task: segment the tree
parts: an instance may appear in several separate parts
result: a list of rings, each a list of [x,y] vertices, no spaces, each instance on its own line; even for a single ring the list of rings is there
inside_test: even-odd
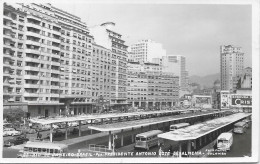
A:
[[[8,122],[21,121],[22,117],[24,117],[25,112],[20,108],[12,108],[10,109],[4,109],[3,113],[3,117],[5,120],[5,117]]]

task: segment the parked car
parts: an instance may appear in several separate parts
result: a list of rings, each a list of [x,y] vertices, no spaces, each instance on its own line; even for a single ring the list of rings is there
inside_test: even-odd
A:
[[[21,135],[22,134],[21,131],[18,131],[13,128],[5,128],[4,131],[5,135],[12,136]]]
[[[55,124],[52,125],[53,129],[59,129],[59,126]]]
[[[16,130],[18,130],[22,132],[23,133],[33,134],[36,133],[36,130],[26,126],[21,126],[21,127]]]
[[[55,138],[60,137],[65,135],[66,134],[62,131],[58,129],[59,130],[54,130],[52,134],[53,134],[53,138]],[[47,138],[50,138],[50,133],[48,133],[47,136]]]
[[[79,133],[79,129],[77,128],[73,128],[73,131],[72,129],[71,134],[78,134]]]
[[[66,123],[59,123],[56,125],[60,128],[66,128]]]
[[[74,121],[75,122],[69,122],[68,125],[70,126],[75,127],[79,125],[78,122]]]
[[[23,136],[16,136],[18,137],[13,137],[5,141],[4,142],[4,146],[12,146],[22,144],[28,141],[29,141],[29,139]]]

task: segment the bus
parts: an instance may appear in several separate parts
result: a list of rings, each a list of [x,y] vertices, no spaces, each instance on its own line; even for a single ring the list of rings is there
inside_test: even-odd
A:
[[[182,128],[184,128],[190,125],[189,123],[178,123],[180,124],[176,124],[170,125],[170,131],[172,131]]]
[[[163,143],[163,140],[158,138],[158,136],[156,135],[163,133],[163,131],[159,130],[151,130],[153,131],[144,132],[146,133],[137,134],[135,139],[136,141],[134,148],[142,148],[148,150],[149,150],[150,147],[158,145],[158,146]]]
[[[218,136],[217,141],[217,149],[220,150],[225,150],[229,151],[233,143],[233,134],[228,132],[224,133],[222,133]]]
[[[48,141],[28,141],[24,146],[23,150],[20,151],[18,155],[18,158],[47,158],[51,157],[56,158],[64,157],[64,154],[62,153],[68,153],[68,146],[64,144],[57,143],[53,143]]]
[[[248,125],[247,126],[247,122],[239,121],[241,122],[236,122],[238,123],[234,124],[234,128],[233,132],[235,133],[239,133],[242,134],[247,131],[246,130],[246,129]]]

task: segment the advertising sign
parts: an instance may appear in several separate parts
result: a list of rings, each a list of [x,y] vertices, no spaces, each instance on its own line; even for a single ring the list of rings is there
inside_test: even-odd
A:
[[[194,107],[206,108],[210,108],[212,107],[211,102],[212,104],[212,97],[207,95],[194,95],[193,97],[193,101]]]
[[[221,93],[220,100],[221,98],[220,103],[221,109],[229,109],[230,104],[229,101],[229,91],[221,91]]]
[[[197,104],[210,104],[211,100],[211,97],[196,97],[195,102]]]
[[[235,94],[231,95],[231,106],[236,107],[252,107],[252,96],[250,95],[238,95]]]

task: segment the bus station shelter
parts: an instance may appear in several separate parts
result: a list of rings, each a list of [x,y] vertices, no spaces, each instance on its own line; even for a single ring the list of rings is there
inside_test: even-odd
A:
[[[132,142],[134,141],[134,129],[141,128],[141,132],[143,132],[143,127],[147,127],[148,125],[149,129],[151,129],[151,125],[157,125],[161,124],[163,125],[163,129],[165,129],[167,121],[170,124],[168,124],[170,127],[171,122],[176,121],[181,121],[179,120],[187,121],[191,119],[194,119],[198,117],[209,117],[213,116],[224,117],[224,115],[226,111],[209,111],[211,112],[200,113],[192,115],[187,116],[189,115],[183,116],[185,115],[179,115],[174,117],[170,116],[166,117],[160,117],[147,119],[143,119],[130,121],[123,122],[110,124],[96,125],[89,126],[88,128],[91,129],[103,132],[108,132],[109,134],[108,148],[111,149],[112,139],[112,132],[121,132],[121,146],[123,146],[123,142],[124,136],[123,132],[130,129],[129,134],[131,134]]]
[[[115,128],[116,127],[121,127],[116,129],[119,130],[123,131],[122,130],[127,128],[131,128],[140,127],[147,126],[174,120],[172,116],[173,115],[178,114],[189,111],[196,114],[191,118],[197,117],[196,112],[201,110],[199,109],[193,108],[195,109],[175,110],[171,110],[149,111],[143,111],[127,113],[120,113],[98,114],[85,115],[67,116],[59,116],[51,118],[33,118],[29,120],[33,123],[36,123],[44,125],[48,124],[51,126],[50,131],[50,139],[51,143],[53,140],[53,134],[52,136],[53,130],[53,124],[62,123],[66,123],[65,135],[65,139],[67,139],[68,133],[68,123],[71,122],[78,122],[79,128],[79,136],[81,136],[81,133],[82,125],[81,121],[87,120],[88,122],[88,128],[92,130],[97,130],[102,132],[104,131],[109,132],[109,142],[111,146],[111,131],[116,131]],[[211,109],[213,110],[207,110],[209,111],[200,114],[199,116],[204,116],[204,115],[208,116],[213,115],[224,115],[225,111],[218,111]],[[145,116],[150,119],[143,119],[139,120],[129,121],[130,116],[131,117],[136,117],[134,116],[142,117],[140,116]],[[99,119],[97,120],[101,120],[101,125],[94,125],[93,121]],[[112,118],[116,118],[118,119],[120,123],[115,123],[117,124],[112,123]],[[104,124],[104,119],[109,120],[110,120],[110,124]],[[127,121],[121,121],[119,120],[125,117]],[[156,117],[157,118],[151,118],[148,116],[152,116],[152,115]],[[164,118],[169,116],[171,118],[164,120],[166,119]],[[110,125],[110,128],[106,127]],[[157,117],[159,116],[164,116],[162,117]],[[180,115],[180,117],[184,117],[182,116]]]
[[[183,128],[168,132],[164,133],[158,135],[158,137],[164,139],[177,142],[179,143],[179,156],[181,156],[182,149],[181,151],[182,146],[181,144],[185,142],[187,143],[187,152],[191,152],[191,148],[192,144],[195,149],[196,149],[197,144],[200,144],[197,146],[202,146],[202,141],[206,144],[211,141],[212,141],[219,136],[222,132],[226,132],[233,128],[233,125],[237,122],[251,116],[251,113],[235,113],[237,114],[230,115],[228,116],[207,121]],[[208,142],[206,141],[209,140]]]

